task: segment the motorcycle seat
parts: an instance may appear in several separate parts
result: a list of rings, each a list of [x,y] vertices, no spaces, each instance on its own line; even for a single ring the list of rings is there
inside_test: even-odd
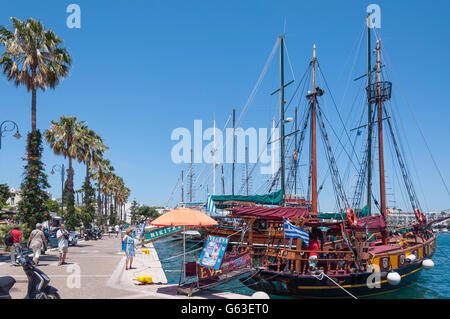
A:
[[[4,276],[0,277],[0,292],[7,293],[8,293],[11,288],[12,288],[16,281],[13,277],[9,276]]]

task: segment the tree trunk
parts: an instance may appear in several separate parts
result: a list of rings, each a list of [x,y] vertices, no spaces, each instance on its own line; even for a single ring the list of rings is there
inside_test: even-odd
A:
[[[101,222],[102,212],[102,208],[101,191],[100,193],[101,188],[101,184],[102,183],[98,182],[98,186],[97,207],[97,223],[100,228]]]
[[[72,159],[69,155],[69,160],[68,179],[68,191],[69,195],[68,202],[68,213],[70,214],[74,214],[74,188],[73,183],[74,171],[72,167]]]
[[[108,198],[107,194],[104,194],[104,213],[107,217],[108,213],[108,205],[107,196]]]
[[[116,218],[117,219],[119,215],[118,216],[117,203],[117,197],[114,197],[114,211]]]
[[[90,177],[89,170],[90,166],[90,162],[89,159],[86,163],[86,173],[85,182],[86,186],[90,185]],[[86,196],[86,189],[85,191],[85,198]]]
[[[32,76],[31,80],[32,84],[32,106],[31,110],[32,114],[31,113],[32,119],[32,132],[33,134],[36,130],[36,96],[37,90],[35,86],[34,82],[36,75],[36,68],[35,66],[32,70]]]

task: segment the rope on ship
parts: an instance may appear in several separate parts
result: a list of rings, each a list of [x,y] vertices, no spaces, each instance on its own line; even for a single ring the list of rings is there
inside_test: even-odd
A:
[[[323,277],[325,277],[335,284],[337,286],[347,293],[349,295],[355,299],[359,299],[357,297],[352,294],[344,288],[331,278],[327,275],[324,273],[322,272],[318,275],[312,274],[315,278],[319,280],[323,280]]]

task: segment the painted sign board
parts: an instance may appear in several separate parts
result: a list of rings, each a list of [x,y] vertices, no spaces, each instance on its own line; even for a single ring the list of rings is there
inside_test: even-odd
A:
[[[229,240],[229,238],[217,236],[213,236],[209,235],[200,256],[200,266],[208,267],[217,270],[219,269]]]
[[[250,265],[250,255],[248,252],[243,254],[237,255],[233,254],[229,254],[225,256],[219,270],[216,270],[212,268],[200,266],[198,267],[197,272],[198,277],[199,281],[216,277],[216,276],[226,274],[235,270],[246,268]]]
[[[145,239],[147,243],[150,242],[169,236],[173,235],[183,230],[183,227],[177,227],[171,226],[169,227],[163,227],[152,230],[149,231],[145,233]]]

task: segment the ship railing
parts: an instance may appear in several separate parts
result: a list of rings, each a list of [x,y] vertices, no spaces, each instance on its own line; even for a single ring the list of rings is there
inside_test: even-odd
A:
[[[278,272],[287,270],[292,273],[305,274],[310,270],[309,261],[310,250],[298,250],[276,247],[252,247],[251,252],[252,261],[254,266],[257,267],[269,268]],[[316,267],[322,270],[326,273],[348,273],[355,269],[355,261],[353,252],[345,250],[346,251],[328,250],[313,251],[318,254]]]

